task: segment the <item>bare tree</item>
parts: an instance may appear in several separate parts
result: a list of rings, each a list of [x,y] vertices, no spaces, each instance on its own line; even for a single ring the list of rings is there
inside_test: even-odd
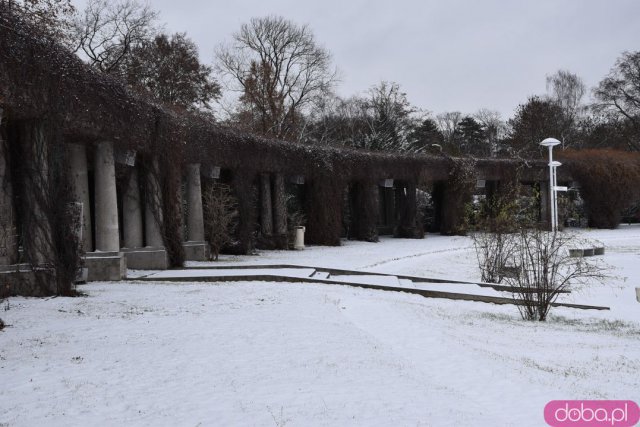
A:
[[[211,108],[209,103],[220,97],[220,87],[216,80],[211,76],[211,67],[200,63],[197,48],[194,42],[183,33],[176,33],[171,36],[160,34],[150,41],[144,41],[141,46],[134,47],[131,54],[122,64],[123,74],[130,85],[143,88],[151,93],[157,98],[170,104],[190,109],[202,108],[207,110]]]
[[[7,4],[17,13],[23,17],[29,23],[57,41],[70,48],[73,48],[72,33],[72,19],[75,13],[75,9],[70,0],[0,0],[0,4]]]
[[[83,14],[77,17],[74,23],[73,35],[76,53],[81,51],[91,65],[106,73],[114,73],[134,48],[153,38],[157,30],[156,26],[159,13],[146,4],[141,3],[137,0],[120,0],[116,2],[111,2],[104,0],[89,0]]]
[[[345,99],[335,96],[328,96],[316,104],[307,118],[306,123],[307,128],[304,134],[304,141],[314,144],[345,146],[360,148],[366,148],[371,130],[372,117],[366,99],[359,96],[355,96]]]
[[[244,120],[249,122],[252,129],[263,134],[284,139],[299,139],[298,134],[300,115],[319,98],[329,93],[336,80],[336,72],[331,66],[331,56],[328,51],[318,45],[309,27],[305,25],[301,26],[276,15],[262,18],[252,18],[249,23],[242,25],[239,32],[235,33],[230,44],[220,45],[216,51],[217,64],[230,89],[236,91],[242,96],[240,110],[245,113]]]
[[[414,132],[418,124],[419,119],[414,116],[417,111],[409,102],[406,95],[397,83],[383,81],[371,87],[363,96],[355,96],[345,99],[335,97],[328,97],[316,106],[307,120],[309,128],[306,133],[305,141],[320,144],[330,143],[337,145],[374,150],[413,152],[424,151],[424,146],[415,142],[421,137]]]
[[[453,143],[454,138],[458,125],[463,117],[462,113],[458,111],[453,112],[445,112],[437,115],[436,118],[438,125],[446,143],[449,144]]]
[[[627,140],[628,147],[633,150],[640,151],[640,51],[634,52],[624,52],[610,72],[599,84],[593,93],[597,99],[596,110],[610,113],[615,119],[622,119],[632,131]]]
[[[492,157],[496,156],[500,148],[499,146],[502,140],[506,137],[507,131],[506,123],[502,119],[500,114],[498,111],[482,108],[476,112],[473,116],[484,128],[486,141],[490,148],[490,152]]]
[[[525,103],[518,106],[513,117],[507,121],[510,128],[508,139],[509,144],[506,148],[511,156],[522,156],[526,158],[532,158],[538,155],[543,156],[546,152],[541,151],[539,142],[550,136],[562,134],[563,125],[561,108],[556,103],[548,99],[536,96],[532,96]]]
[[[368,112],[367,116],[370,130],[366,148],[391,151],[405,151],[410,148],[409,138],[414,125],[411,115],[417,111],[409,102],[405,93],[401,91],[400,87],[397,83],[383,81],[369,89],[364,105]]]
[[[586,86],[581,78],[575,74],[565,70],[559,70],[554,74],[546,77],[546,83],[547,91],[551,100],[559,106],[562,113],[562,132],[560,136],[563,144],[564,149],[574,141],[569,141],[576,130],[577,122],[584,108],[581,102],[586,92]]]

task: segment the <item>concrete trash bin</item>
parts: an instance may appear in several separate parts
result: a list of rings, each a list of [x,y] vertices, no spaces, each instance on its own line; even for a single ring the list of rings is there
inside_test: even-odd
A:
[[[305,227],[303,226],[299,226],[295,227],[295,238],[294,249],[298,250],[302,250],[305,249],[304,239]]]

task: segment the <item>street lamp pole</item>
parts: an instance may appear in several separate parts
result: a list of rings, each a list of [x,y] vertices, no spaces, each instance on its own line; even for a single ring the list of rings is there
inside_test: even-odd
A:
[[[558,225],[558,194],[557,196],[558,191],[566,191],[566,188],[557,186],[557,168],[563,164],[557,161],[552,161],[550,162],[553,172],[553,202],[554,222],[554,226],[553,231],[557,231]]]
[[[549,155],[549,188],[551,223],[551,231],[556,232],[558,227],[557,210],[557,194],[556,189],[557,185],[556,172],[556,168],[562,163],[553,161],[553,147],[562,143],[554,138],[547,138],[539,144],[542,146],[548,147]]]

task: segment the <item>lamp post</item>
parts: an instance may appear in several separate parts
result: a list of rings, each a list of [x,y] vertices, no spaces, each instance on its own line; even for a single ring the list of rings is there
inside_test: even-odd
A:
[[[563,164],[557,161],[549,162],[553,172],[553,181],[552,185],[553,191],[553,205],[554,221],[552,231],[557,231],[558,225],[558,202],[557,193],[560,188],[557,184],[557,168]]]
[[[551,230],[556,233],[557,230],[557,195],[556,168],[562,163],[553,161],[553,147],[562,143],[554,138],[546,138],[539,144],[542,146],[548,147],[549,155],[549,170],[550,180],[549,180],[551,220]]]

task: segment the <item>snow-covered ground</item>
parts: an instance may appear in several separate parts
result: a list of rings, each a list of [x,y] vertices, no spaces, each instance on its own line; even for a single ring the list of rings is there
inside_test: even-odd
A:
[[[87,297],[41,299],[11,298],[0,315],[10,326],[0,333],[0,425],[253,425],[264,426],[363,425],[488,425],[544,426],[543,407],[551,399],[628,399],[640,402],[640,304],[635,299],[635,287],[640,285],[640,227],[628,226],[612,231],[580,231],[585,236],[606,243],[605,261],[616,268],[616,278],[571,297],[580,302],[613,307],[605,312],[556,309],[548,323],[522,322],[513,306],[424,298],[414,295],[330,285],[255,282],[245,283],[94,283],[80,287]],[[346,242],[341,248],[310,247],[300,252],[263,252],[253,257],[227,257],[220,264],[295,264],[476,281],[479,277],[468,238],[430,236],[423,240],[383,239],[381,243]]]

